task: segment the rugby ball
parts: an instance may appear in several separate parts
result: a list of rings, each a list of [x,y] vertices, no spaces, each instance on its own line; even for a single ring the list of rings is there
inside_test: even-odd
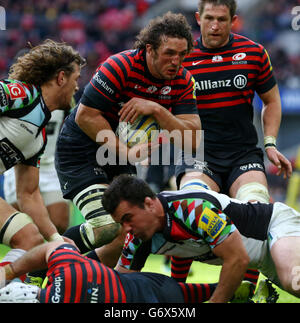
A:
[[[159,134],[160,127],[156,120],[151,116],[147,116],[141,115],[132,123],[120,122],[117,128],[116,133],[120,140],[130,148],[137,144],[145,143],[155,141]]]

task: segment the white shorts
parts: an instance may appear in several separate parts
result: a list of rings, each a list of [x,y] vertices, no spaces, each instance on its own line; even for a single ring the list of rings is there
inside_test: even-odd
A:
[[[288,206],[277,201],[274,205],[272,216],[268,228],[268,240],[262,241],[247,238],[243,237],[243,241],[250,258],[249,268],[256,268],[278,286],[282,288],[276,270],[275,265],[272,259],[270,251],[275,242],[279,239],[285,237],[295,237],[300,236],[300,213]]]
[[[42,163],[39,172],[39,186],[42,197],[46,206],[56,203],[63,202],[68,202],[63,197],[61,192],[60,185],[54,165],[55,164],[45,166],[44,168]],[[14,169],[12,168],[4,173],[4,185],[3,187],[5,199],[9,204],[15,203],[17,199],[16,198],[15,178]]]

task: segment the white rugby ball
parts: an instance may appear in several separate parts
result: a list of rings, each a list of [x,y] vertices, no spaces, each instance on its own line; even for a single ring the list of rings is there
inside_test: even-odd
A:
[[[151,142],[156,140],[159,134],[160,127],[155,118],[148,116],[141,115],[132,123],[120,122],[116,131],[116,133],[120,140],[130,148],[137,144]]]

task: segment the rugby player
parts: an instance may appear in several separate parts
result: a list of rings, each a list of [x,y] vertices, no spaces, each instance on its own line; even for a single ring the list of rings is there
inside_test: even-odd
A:
[[[80,75],[81,67],[85,64],[85,60],[70,46],[50,40],[46,40],[22,56],[11,66],[8,79],[0,80],[0,173],[4,172],[14,166],[16,178],[16,194],[20,211],[18,211],[1,198],[0,201],[0,242],[16,250],[22,251],[27,250],[47,240],[63,240],[51,220],[41,196],[39,189],[39,165],[40,157],[44,150],[46,143],[46,136],[45,127],[50,119],[52,111],[59,109],[69,109],[72,97],[78,88],[77,82]]]
[[[122,274],[106,266],[79,253],[78,249],[72,244],[55,241],[35,247],[14,262],[0,269],[0,286],[21,275],[33,270],[48,268],[47,274],[48,284],[42,289],[37,286],[24,284],[19,282],[10,282],[7,286],[0,289],[0,303],[96,303],[201,303],[209,300],[209,295],[206,291],[211,284],[178,283],[172,278],[156,273],[150,273]]]
[[[191,257],[199,261],[222,266],[218,286],[210,299],[224,302],[229,301],[242,279],[247,267],[257,269],[279,287],[295,296],[300,297],[298,268],[300,264],[300,230],[299,226],[300,214],[293,209],[282,203],[244,202],[207,189],[197,190],[166,191],[156,195],[142,179],[121,175],[112,182],[103,197],[103,206],[112,216],[116,222],[120,223],[128,233],[122,255],[116,268],[119,272],[138,271],[142,269],[149,253],[172,255],[180,257]]]
[[[129,149],[114,135],[120,121],[134,121],[138,115],[152,115],[163,129],[170,131],[176,129],[182,133],[186,130],[200,130],[201,126],[194,95],[194,81],[190,73],[181,66],[184,57],[191,51],[193,42],[191,33],[191,29],[183,15],[169,12],[162,17],[155,18],[139,33],[134,49],[125,51],[112,56],[101,64],[85,89],[78,106],[66,120],[58,139],[56,153],[56,166],[63,194],[66,199],[71,199],[79,209],[86,220],[83,224],[70,228],[64,235],[72,239],[83,253],[114,241],[106,248],[107,260],[101,258],[102,262],[113,267],[119,257],[125,236],[119,233],[120,227],[103,208],[101,202],[103,194],[113,177],[122,173],[128,173],[135,174],[135,167],[128,162],[136,153],[136,146]],[[109,147],[108,152],[116,152],[116,161],[113,165],[98,154],[100,147],[105,145]],[[125,159],[125,165],[118,162]]]
[[[185,60],[183,64],[192,74],[196,82],[196,91],[198,111],[204,132],[204,161],[195,160],[194,165],[185,165],[184,161],[176,169],[176,177],[178,185],[181,189],[203,185],[217,192],[222,192],[243,201],[252,201],[269,202],[270,199],[265,171],[263,151],[258,146],[258,137],[253,121],[253,107],[252,102],[256,91],[263,103],[262,114],[262,122],[265,152],[271,163],[278,167],[277,175],[283,174],[284,178],[290,177],[292,170],[291,162],[277,150],[276,141],[281,120],[281,103],[278,87],[274,77],[271,62],[266,49],[261,45],[245,37],[231,32],[231,28],[237,20],[235,0],[199,0],[196,15],[196,20],[201,30],[201,35],[195,42],[193,51]],[[179,275],[183,278],[183,272],[179,269],[182,264],[178,259],[173,262],[173,276]],[[250,269],[245,278],[256,284],[259,273]],[[189,273],[186,268],[185,276]]]

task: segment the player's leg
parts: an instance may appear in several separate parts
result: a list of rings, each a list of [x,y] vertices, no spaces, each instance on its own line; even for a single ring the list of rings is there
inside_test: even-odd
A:
[[[206,164],[200,161],[194,161],[194,163],[190,162],[192,160],[192,156],[189,160],[189,162],[187,165],[185,158],[186,156],[182,153],[179,157],[177,164],[175,168],[175,173],[177,188],[181,190],[197,190],[210,189],[219,192],[220,190],[218,183],[221,181],[218,177],[211,177],[215,173],[209,169]],[[192,263],[192,259],[182,259],[178,257],[171,256],[171,276],[178,281],[185,282],[190,270]]]
[[[43,243],[43,238],[40,233],[37,227],[29,216],[24,213],[19,212],[5,201],[0,198],[0,243],[4,244],[12,248],[28,250],[37,245]]]
[[[300,298],[300,237],[282,237],[274,243],[271,249],[271,253],[276,269],[279,279],[284,290],[295,296]]]
[[[117,236],[120,228],[119,224],[116,224],[109,214],[104,209],[102,205],[102,196],[107,187],[107,184],[94,184],[85,188],[73,197],[73,202],[78,208],[86,221],[80,225],[67,230],[64,235],[74,240],[77,245],[78,242],[78,248],[82,247],[81,252],[86,252],[109,243],[113,241]]]
[[[232,168],[232,170],[228,178],[228,182],[229,196],[230,196],[245,202],[248,201],[258,201],[264,203],[269,203],[270,199],[263,161],[261,155],[256,152],[251,152],[240,161],[241,165]],[[259,270],[249,268],[245,274],[244,280],[248,281],[252,283],[256,286],[259,276]]]
[[[48,211],[51,220],[57,229],[60,234],[63,234],[67,229],[69,225],[69,220],[70,216],[69,211],[69,201],[63,198],[63,195],[61,190],[60,185],[54,165],[55,164],[41,164],[40,171],[39,185],[41,194]]]
[[[69,202],[65,201],[60,201],[62,202],[57,202],[46,205],[51,220],[57,229],[60,234],[63,234],[67,229],[69,225]]]
[[[299,228],[300,220],[300,213],[283,203],[275,202],[273,206],[273,212],[269,227],[269,247],[272,258],[275,265],[276,273],[283,288],[290,293],[300,298],[300,226]]]

